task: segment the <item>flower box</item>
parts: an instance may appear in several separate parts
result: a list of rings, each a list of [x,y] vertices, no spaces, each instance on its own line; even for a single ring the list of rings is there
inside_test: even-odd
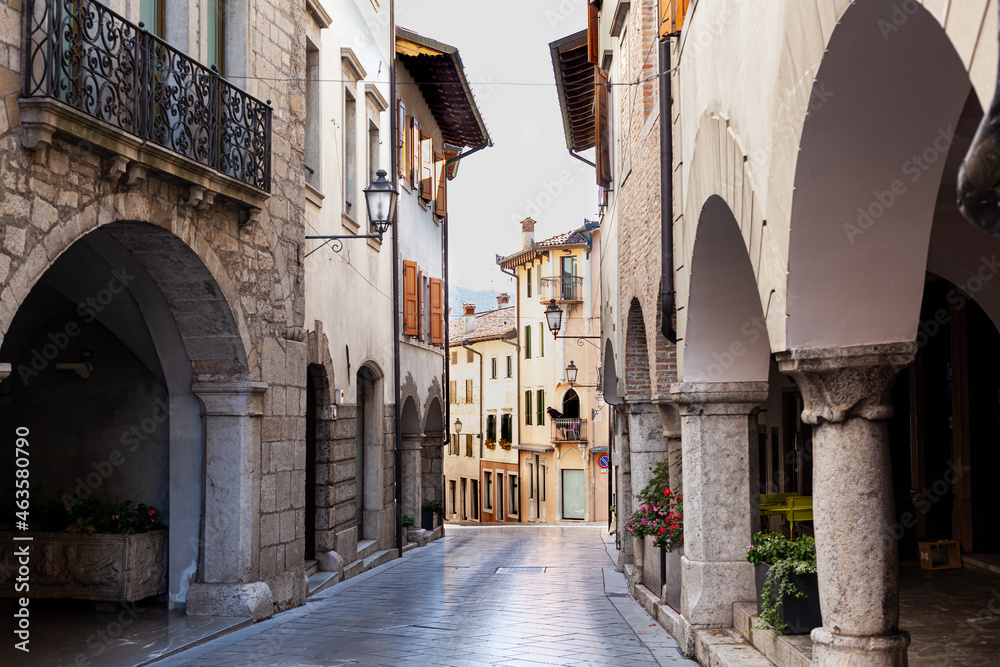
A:
[[[798,590],[804,593],[804,598],[786,594],[782,596],[778,612],[782,620],[787,626],[787,634],[808,634],[813,629],[822,625],[822,620],[818,587],[817,573],[801,574],[789,573],[789,580]],[[762,562],[755,566],[755,576],[758,601],[758,611],[764,608],[763,594],[766,578],[771,568],[770,564]]]
[[[165,593],[167,589],[167,568],[168,528],[135,534],[103,534],[36,532],[17,532],[18,537],[33,537],[31,541],[13,541],[14,533],[10,531],[0,532],[0,543],[13,546],[9,549],[0,550],[0,597],[12,597],[26,595],[31,598],[66,598],[113,602],[130,602]],[[15,591],[14,587],[20,566],[14,550],[26,544],[30,548],[28,591]]]

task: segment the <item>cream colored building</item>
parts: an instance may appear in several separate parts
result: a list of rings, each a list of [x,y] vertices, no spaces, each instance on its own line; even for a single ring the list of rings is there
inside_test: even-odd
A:
[[[516,378],[517,354],[515,308],[509,305],[508,294],[498,296],[498,309],[477,313],[473,304],[465,304],[464,316],[451,322],[449,334],[450,347],[451,443],[444,456],[446,518],[459,521],[519,521],[521,500],[516,448],[517,444],[518,395]],[[457,422],[461,422],[461,432],[457,430]]]
[[[536,243],[533,238],[535,221],[529,218],[522,222],[522,250],[497,260],[503,271],[516,278],[519,355],[518,380],[520,410],[518,456],[521,492],[521,520],[527,522],[602,521],[608,518],[608,478],[599,462],[607,455],[609,412],[598,399],[600,312],[600,289],[598,259],[600,252],[599,226],[588,221],[583,227]],[[545,308],[554,301],[563,312],[559,338],[554,338],[546,323]],[[578,372],[575,384],[568,382],[566,368],[572,363]],[[553,419],[547,410],[553,409],[564,417]]]

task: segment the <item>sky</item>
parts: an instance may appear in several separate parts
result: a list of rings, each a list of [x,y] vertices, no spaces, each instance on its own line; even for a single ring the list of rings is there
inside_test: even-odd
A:
[[[548,43],[586,28],[587,0],[514,0],[500,4],[477,0],[396,0],[396,24],[458,48],[480,109],[494,144],[462,161],[457,178],[448,184],[450,284],[476,290],[512,291],[512,279],[501,273],[495,261],[496,254],[507,255],[521,249],[521,218],[530,217],[536,219],[535,239],[540,240],[582,226],[584,218],[596,219],[597,193],[593,168],[568,155]],[[501,85],[505,83],[527,83],[543,85]],[[592,149],[582,154],[593,161]]]

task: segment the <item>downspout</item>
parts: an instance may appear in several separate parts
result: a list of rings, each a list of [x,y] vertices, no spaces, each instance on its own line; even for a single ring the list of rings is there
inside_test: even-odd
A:
[[[480,409],[479,440],[480,440],[479,451],[480,460],[483,456],[484,437],[483,426],[485,422],[484,415],[484,396],[483,392],[484,378],[484,358],[482,354],[468,345],[470,340],[466,339],[462,341],[462,348],[470,351],[479,356],[480,376],[480,401],[479,399]]]
[[[578,154],[571,149],[567,152],[573,157],[583,162],[592,168],[596,168],[596,164]]]
[[[995,93],[988,112],[984,115],[959,171],[958,180],[958,205],[961,212],[969,221],[996,236],[1000,236],[1000,152],[1000,71],[998,71]]]
[[[394,447],[396,546],[401,557],[404,544],[402,520],[402,487],[401,424],[400,339],[399,277],[399,216],[397,204],[392,231],[393,280],[392,284],[393,306],[394,426]],[[396,126],[397,108],[394,0],[389,1],[389,30],[390,44],[389,59],[390,97],[389,106],[390,112],[391,160],[393,189],[398,192],[398,130]]]
[[[673,325],[673,316],[675,305],[675,294],[673,256],[673,242],[674,228],[672,183],[673,161],[672,106],[670,38],[659,41],[660,79],[659,111],[660,115],[661,221],[661,332],[669,342],[676,344],[677,334]]]

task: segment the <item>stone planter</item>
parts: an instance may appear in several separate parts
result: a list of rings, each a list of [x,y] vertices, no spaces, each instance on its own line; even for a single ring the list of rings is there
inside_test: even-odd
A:
[[[428,531],[433,531],[434,527],[434,512],[427,510],[421,510],[421,528]]]
[[[18,537],[32,535],[33,541],[13,541],[14,532],[0,532],[0,544],[12,546],[0,551],[0,597],[14,597],[26,594],[13,590],[20,565],[14,551],[24,545],[29,545],[30,550],[28,598],[66,598],[113,602],[131,602],[167,592],[167,528],[135,535],[51,533],[17,533]]]
[[[784,623],[788,626],[787,634],[808,634],[813,629],[822,625],[817,573],[802,575],[791,574],[789,580],[806,596],[801,598],[793,596],[784,595],[779,606],[779,614]],[[762,594],[764,589],[765,581],[771,565],[766,563],[759,563],[755,569],[755,575],[758,600],[758,614],[763,607]]]
[[[633,544],[634,564],[636,568],[640,569],[643,567],[644,557],[644,549],[643,538],[634,537],[632,538]]]
[[[665,557],[666,561],[665,574],[663,585],[663,592],[664,600],[671,608],[680,613],[681,603],[681,558],[684,552],[683,547],[670,552],[667,552]]]

